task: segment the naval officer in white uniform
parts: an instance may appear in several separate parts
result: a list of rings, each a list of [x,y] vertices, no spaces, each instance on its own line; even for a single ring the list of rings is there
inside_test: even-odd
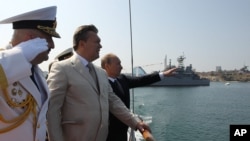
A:
[[[46,114],[48,107],[49,92],[46,81],[41,70],[37,65],[48,59],[49,51],[54,48],[54,43],[52,37],[60,38],[59,34],[56,31],[56,14],[57,6],[51,6],[22,14],[0,21],[0,24],[5,24],[12,23],[13,25],[14,33],[9,45],[5,47],[0,47],[0,141],[45,141],[47,125],[46,124]]]

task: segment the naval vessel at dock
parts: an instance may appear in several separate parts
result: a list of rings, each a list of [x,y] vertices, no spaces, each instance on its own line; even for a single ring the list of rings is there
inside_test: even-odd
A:
[[[177,58],[178,64],[178,68],[174,75],[172,76],[166,77],[160,81],[157,82],[150,85],[148,86],[209,86],[210,84],[210,80],[205,78],[202,78],[192,70],[192,64],[189,64],[191,65],[185,67],[183,61],[184,63],[185,58],[184,55],[181,55],[181,56]],[[166,66],[165,70],[170,69],[177,66],[171,66],[171,60],[169,64],[169,65],[164,65]],[[146,74],[144,70],[140,67],[137,67],[137,70],[140,69],[140,72]],[[165,59],[165,64],[166,64],[166,60]]]

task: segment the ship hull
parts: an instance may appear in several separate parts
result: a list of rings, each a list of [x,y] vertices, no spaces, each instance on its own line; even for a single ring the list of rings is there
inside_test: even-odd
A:
[[[171,77],[167,77],[163,79],[162,80],[152,84],[149,86],[209,86],[210,84],[210,80],[206,79],[199,79],[183,78]]]

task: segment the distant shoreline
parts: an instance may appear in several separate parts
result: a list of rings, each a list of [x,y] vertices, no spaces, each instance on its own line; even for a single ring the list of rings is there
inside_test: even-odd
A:
[[[240,82],[250,82],[250,73],[249,71],[245,72],[240,71],[236,70],[234,71],[229,71],[213,72],[197,72],[198,75],[202,78],[206,78],[210,80],[210,81],[219,82],[235,81]]]

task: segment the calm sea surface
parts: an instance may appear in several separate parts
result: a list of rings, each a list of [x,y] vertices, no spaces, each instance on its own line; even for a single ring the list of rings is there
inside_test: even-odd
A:
[[[250,83],[231,82],[227,87],[224,83],[218,82],[211,82],[210,86],[192,87],[150,87],[134,88],[134,109],[137,114],[144,116],[145,120],[149,122],[153,135],[157,141],[229,141],[229,124],[250,124]],[[131,109],[133,105],[131,102]]]

